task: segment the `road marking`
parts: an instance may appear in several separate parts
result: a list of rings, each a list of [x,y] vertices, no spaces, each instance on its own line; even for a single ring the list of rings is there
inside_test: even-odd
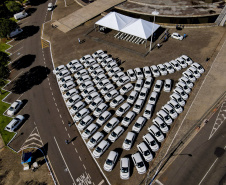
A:
[[[14,47],[20,43],[24,41],[25,40],[22,40],[20,41],[14,45],[12,46]]]
[[[207,175],[216,162],[218,159],[218,157],[211,166],[207,172],[202,179],[198,185],[200,185]]]
[[[63,125],[64,123],[64,121],[62,120]]]
[[[46,48],[50,46],[49,44],[50,43],[44,40],[42,38],[41,41],[42,48]]]
[[[75,148],[76,153],[78,153],[77,149]]]
[[[50,87],[50,83],[49,81],[49,85]]]
[[[70,137],[69,132],[68,134],[69,139]]]
[[[55,98],[53,97],[54,102],[55,100]]]
[[[22,47],[20,48],[13,53],[12,54],[12,55],[22,49],[24,47]]]
[[[57,106],[57,104],[55,103],[56,108]]]
[[[157,179],[155,182],[160,185],[165,185],[162,183]]]
[[[62,118],[61,113],[60,116],[59,114],[60,118]]]
[[[104,178],[103,180],[97,185],[102,185],[104,182]]]
[[[20,55],[15,59],[9,63],[6,65],[8,65],[16,61],[22,54]]]
[[[67,130],[67,128],[65,127],[66,132]]]
[[[18,76],[24,71],[22,71],[12,80],[10,82],[14,81],[16,77],[17,79],[17,76]],[[7,86],[9,84],[8,82]]]
[[[74,145],[74,142],[72,142],[72,145]]]
[[[59,111],[59,109],[57,108],[58,113]]]
[[[82,161],[81,157],[79,156],[80,161]]]
[[[52,91],[52,95],[53,97],[53,93]]]
[[[49,77],[47,79],[49,82]]]
[[[57,146],[62,158],[66,166],[71,177],[74,184],[76,184],[72,175],[65,160],[60,149],[55,137],[54,135],[54,139],[55,141]]]
[[[83,166],[86,171],[86,168],[84,164],[83,165]]]
[[[34,124],[35,125],[36,125],[35,121]]]
[[[51,85],[50,87],[51,92],[52,90]],[[53,96],[53,93],[52,94]]]

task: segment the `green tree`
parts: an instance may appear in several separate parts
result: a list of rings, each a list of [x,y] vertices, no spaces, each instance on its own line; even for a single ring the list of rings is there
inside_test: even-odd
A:
[[[15,13],[19,12],[21,9],[21,5],[18,3],[14,1],[7,1],[6,0],[5,5],[10,12]]]
[[[8,35],[18,27],[17,23],[9,19],[0,18],[0,38],[4,38],[8,36],[6,35]]]
[[[0,66],[4,66],[7,65],[10,59],[7,53],[0,51]]]

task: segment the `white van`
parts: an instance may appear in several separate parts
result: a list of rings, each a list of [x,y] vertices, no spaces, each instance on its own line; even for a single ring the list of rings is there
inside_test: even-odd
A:
[[[22,31],[23,33],[23,29],[19,28],[17,28],[17,29],[11,32],[9,36],[11,38],[21,33]]]
[[[25,11],[21,11],[23,12],[20,12],[16,14],[14,14],[14,18],[18,20],[21,19],[22,19],[28,16],[28,12],[27,14]]]
[[[52,11],[53,9],[53,4],[52,3],[48,3],[48,8],[47,9],[48,11]]]

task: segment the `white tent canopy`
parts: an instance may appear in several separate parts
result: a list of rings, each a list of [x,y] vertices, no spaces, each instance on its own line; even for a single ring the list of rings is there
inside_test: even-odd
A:
[[[136,21],[136,19],[129,17],[115,12],[111,12],[104,17],[95,23],[95,24],[105,27],[115,30],[119,31],[129,24],[135,21]]]

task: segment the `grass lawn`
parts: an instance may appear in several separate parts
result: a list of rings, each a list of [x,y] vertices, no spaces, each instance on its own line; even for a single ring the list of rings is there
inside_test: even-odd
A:
[[[4,130],[5,126],[13,119],[11,118],[3,115],[3,114],[8,108],[10,105],[6,103],[2,102],[2,98],[3,100],[5,96],[6,97],[9,93],[10,92],[4,91],[2,90],[3,95],[0,95],[0,133],[6,145],[10,140],[15,134],[16,133],[12,133]]]
[[[2,39],[1,38],[0,47],[0,51],[5,52],[8,54],[10,54],[5,51],[6,50],[11,46],[5,43],[9,41],[10,40]]]

